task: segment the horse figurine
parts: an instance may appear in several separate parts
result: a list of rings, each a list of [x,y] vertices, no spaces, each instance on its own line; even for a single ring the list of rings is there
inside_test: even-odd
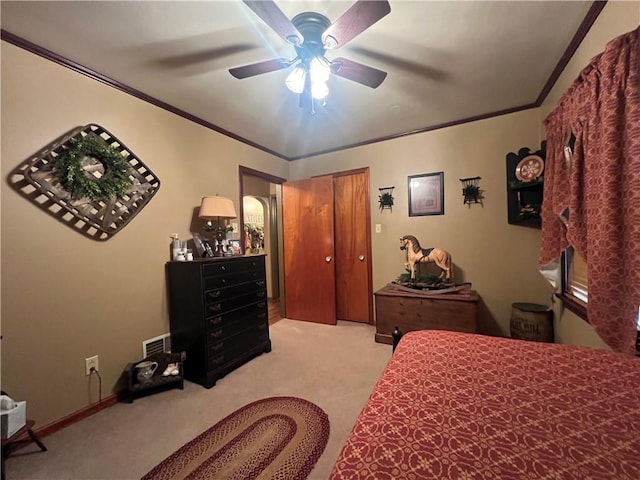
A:
[[[415,280],[416,274],[416,264],[423,263],[435,263],[442,271],[440,277],[449,280],[453,279],[452,263],[450,254],[446,251],[437,247],[432,248],[422,249],[416,237],[411,235],[406,235],[400,238],[400,250],[407,250],[407,261],[404,266],[411,272],[411,280]]]

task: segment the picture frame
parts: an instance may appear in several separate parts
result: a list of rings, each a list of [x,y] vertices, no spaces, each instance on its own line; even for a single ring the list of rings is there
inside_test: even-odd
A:
[[[204,251],[202,255],[202,258],[207,258],[214,257],[214,248],[208,239],[202,239],[202,242],[204,247]]]
[[[232,239],[228,241],[228,248],[231,253],[231,255],[241,255],[242,253],[241,247],[241,243],[239,239]]]
[[[408,202],[409,216],[444,215],[444,172],[435,172],[431,173],[408,176]]]
[[[205,254],[205,246],[202,238],[198,233],[194,232],[192,232],[192,236],[195,248],[197,255],[198,258],[203,258],[205,257],[204,252]]]

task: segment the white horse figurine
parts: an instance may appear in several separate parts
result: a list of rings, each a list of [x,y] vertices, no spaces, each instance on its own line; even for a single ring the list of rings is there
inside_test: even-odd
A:
[[[400,238],[400,250],[407,250],[407,261],[404,266],[411,272],[411,280],[415,280],[416,274],[416,264],[423,263],[435,263],[442,271],[440,277],[449,280],[453,279],[452,261],[449,253],[442,249],[434,247],[435,248],[422,249],[416,237],[410,235],[406,235]]]

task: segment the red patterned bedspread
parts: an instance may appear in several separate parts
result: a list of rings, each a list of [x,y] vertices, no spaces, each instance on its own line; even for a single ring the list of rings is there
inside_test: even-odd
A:
[[[418,331],[404,336],[369,398],[338,458],[330,479],[580,479],[640,479],[640,359],[596,349],[441,331]]]

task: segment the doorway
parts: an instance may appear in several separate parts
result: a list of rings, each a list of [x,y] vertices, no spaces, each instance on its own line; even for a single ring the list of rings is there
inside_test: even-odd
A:
[[[245,255],[258,253],[266,255],[266,262],[267,294],[269,302],[269,324],[273,323],[281,318],[284,305],[280,295],[283,290],[283,273],[280,259],[282,259],[281,186],[286,179],[245,167],[239,165],[239,226],[242,250]]]

